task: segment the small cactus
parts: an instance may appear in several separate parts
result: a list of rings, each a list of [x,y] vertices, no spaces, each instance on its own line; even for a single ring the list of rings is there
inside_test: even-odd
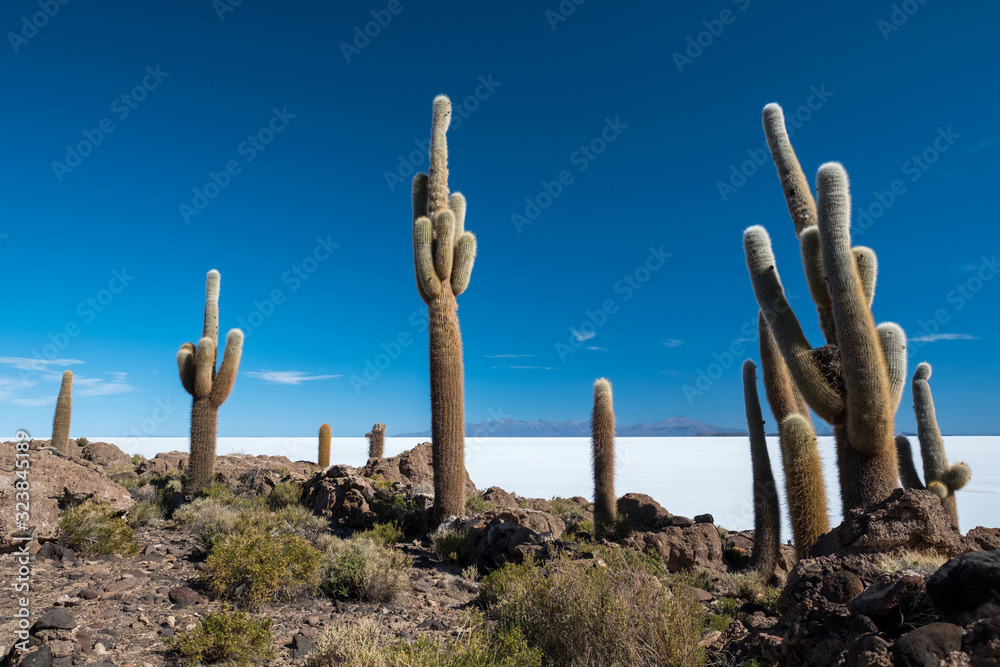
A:
[[[594,482],[594,521],[598,535],[607,534],[613,526],[616,516],[616,507],[617,499],[614,488],[615,466],[615,419],[611,384],[607,379],[601,378],[594,382],[594,403],[592,415],[592,459]]]
[[[329,424],[325,423],[320,426],[318,437],[319,441],[318,450],[318,466],[325,469],[330,466],[331,440],[331,428]]]
[[[369,442],[369,451],[368,458],[382,458],[384,454],[384,441],[386,425],[382,423],[375,423],[371,431],[365,434]]]
[[[73,374],[71,370],[66,370],[62,377],[60,392],[57,399],[52,432],[52,445],[63,454],[67,454],[72,411],[72,398]]]
[[[432,452],[435,489],[433,519],[439,523],[451,516],[461,516],[465,513],[464,416],[464,368],[456,297],[464,292],[468,285],[476,251],[475,236],[464,229],[466,201],[460,193],[449,194],[446,135],[452,112],[450,99],[440,94],[433,103],[429,174],[416,174],[413,183],[413,240],[415,275],[419,294],[428,307],[432,430]]]
[[[244,337],[242,330],[232,329],[228,334],[222,363],[217,371],[216,366],[219,325],[218,303],[220,288],[220,275],[215,269],[208,273],[206,281],[206,300],[202,336],[197,345],[189,342],[182,345],[177,355],[179,373],[182,384],[192,397],[190,440],[190,454],[184,491],[185,495],[191,496],[207,487],[211,483],[214,471],[218,409],[229,396],[235,381],[241,356]]]
[[[970,467],[962,462],[949,466],[944,446],[944,442],[937,421],[931,390],[928,381],[933,370],[928,363],[920,363],[915,371],[912,382],[912,390],[919,442],[923,461],[924,477],[927,488],[940,498],[954,527],[959,528],[955,492],[965,486],[971,477]]]
[[[775,574],[780,554],[780,512],[777,491],[766,443],[764,424],[757,389],[756,365],[749,359],[743,363],[743,376],[745,407],[749,436],[752,463],[754,518],[754,545],[751,566],[758,571],[765,580],[770,580]]]

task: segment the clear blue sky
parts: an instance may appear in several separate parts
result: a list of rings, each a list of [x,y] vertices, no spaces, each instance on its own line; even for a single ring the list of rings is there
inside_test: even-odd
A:
[[[72,435],[111,436],[142,427],[148,435],[186,435],[190,400],[177,378],[175,352],[200,334],[205,273],[221,271],[221,328],[252,324],[235,390],[220,412],[221,436],[310,435],[326,420],[337,436],[362,435],[375,420],[389,423],[389,434],[428,428],[427,336],[413,276],[409,202],[410,158],[422,170],[433,96],[447,93],[458,107],[450,136],[451,185],[469,200],[467,227],[479,236],[479,253],[469,290],[458,300],[465,348],[467,419],[587,419],[595,377],[612,379],[620,424],[682,415],[724,426],[745,425],[739,364],[757,355],[755,340],[741,341],[757,312],[740,245],[743,228],[760,223],[771,231],[782,275],[812,341],[820,339],[780,186],[764,147],[759,111],[773,100],[801,118],[792,140],[811,180],[821,162],[841,160],[852,178],[856,209],[875,212],[858,241],[875,248],[882,266],[875,305],[876,320],[899,322],[911,337],[926,337],[910,362],[930,361],[941,427],[947,432],[1000,432],[999,278],[994,279],[1000,244],[995,196],[1000,140],[1000,53],[995,46],[1000,4],[909,3],[895,14],[891,2],[765,3],[758,0],[654,3],[561,2],[516,3],[478,2],[267,3],[256,0],[86,3],[79,0],[9,0],[1,9],[2,175],[0,424],[7,438],[19,427],[47,438],[60,372],[69,367],[77,374]],[[608,302],[612,311],[589,338],[588,317]],[[701,395],[690,395],[702,371],[717,376]],[[368,385],[358,386],[368,362],[384,366]],[[908,393],[897,428],[914,428]],[[899,192],[883,211],[874,192],[892,192]],[[403,335],[396,359],[377,357]],[[264,304],[279,289],[281,304]]]

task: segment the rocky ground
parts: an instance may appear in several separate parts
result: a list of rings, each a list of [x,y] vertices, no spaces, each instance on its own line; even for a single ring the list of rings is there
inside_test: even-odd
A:
[[[714,665],[842,665],[850,667],[1000,665],[1000,530],[976,528],[964,536],[951,527],[936,497],[926,492],[901,490],[883,504],[853,514],[817,544],[812,558],[795,563],[792,548],[784,548],[776,582],[785,588],[772,604],[734,586],[730,573],[745,567],[753,547],[752,532],[726,534],[715,526],[711,516],[675,517],[646,495],[628,493],[619,500],[619,513],[628,515],[619,544],[659,555],[670,572],[699,572],[690,581],[694,595],[711,615],[729,620],[706,629],[702,640]],[[31,530],[18,532],[14,514],[14,442],[0,445],[0,556],[7,561],[0,570],[5,609],[15,610],[16,550],[27,544],[31,570],[31,654],[13,651],[18,621],[5,611],[0,630],[5,665],[184,665],[168,640],[223,606],[198,588],[205,557],[197,538],[168,519],[156,519],[135,531],[142,550],[135,556],[80,557],[57,542],[59,513],[72,504],[93,496],[127,514],[135,498],[149,497],[150,488],[133,486],[131,493],[116,482],[135,484],[142,476],[184,468],[186,454],[174,452],[138,462],[106,443],[90,443],[64,456],[36,441],[31,448]],[[255,613],[273,620],[275,665],[301,665],[326,627],[372,617],[399,638],[456,636],[461,630],[463,610],[476,605],[479,584],[463,576],[461,566],[441,561],[427,535],[396,546],[412,557],[411,588],[390,603],[363,604],[324,597],[266,608]],[[219,458],[217,479],[243,494],[267,494],[282,480],[303,484],[305,504],[329,520],[334,533],[345,536],[372,523],[377,489],[393,489],[424,509],[432,503],[429,443],[396,457],[370,461],[365,467],[333,466],[325,470],[279,457],[232,455]],[[471,531],[476,541],[470,559],[482,573],[529,555],[543,559],[556,552],[570,552],[576,559],[595,559],[586,549],[590,506],[583,497],[556,501],[515,497],[495,487],[478,494],[470,479],[466,484],[482,506],[444,527]]]

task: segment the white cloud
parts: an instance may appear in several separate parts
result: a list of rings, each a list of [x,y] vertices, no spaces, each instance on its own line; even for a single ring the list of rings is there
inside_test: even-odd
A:
[[[31,407],[36,407],[50,405],[55,403],[57,396],[51,395],[53,396],[47,396],[29,399],[25,398],[17,398],[8,400],[0,399],[8,403],[15,405]]]
[[[493,366],[494,369],[501,368],[517,369],[532,370],[557,370],[553,367],[540,366],[522,365],[505,365],[501,366]]]
[[[332,375],[309,375],[308,373],[300,371],[251,371],[246,373],[248,376],[277,384],[292,385],[298,385],[305,381],[320,380],[342,377],[340,374]]]
[[[937,334],[932,334],[910,338],[910,341],[927,343],[945,340],[977,340],[981,338],[970,334],[958,333],[941,333]]]
[[[581,332],[575,329],[569,328],[572,334],[578,342],[583,342],[591,339],[596,336],[596,332]]]
[[[42,372],[47,371],[52,372],[50,366],[62,367],[72,365],[83,364],[83,361],[74,359],[57,359],[47,360],[35,358],[15,357],[0,357],[0,365],[9,366],[21,370],[40,371]]]
[[[678,339],[666,339],[662,341],[663,346],[668,347],[679,347],[683,345],[685,341]]]
[[[582,349],[600,351],[605,351],[608,349],[604,347],[594,346],[587,346]]]
[[[134,391],[135,387],[129,384],[127,380],[127,373],[121,372],[109,372],[108,375],[112,376],[111,381],[100,378],[74,377],[74,393],[82,397],[88,397],[112,395]]]
[[[538,356],[533,354],[501,354],[497,355],[485,355],[485,358],[524,358]]]

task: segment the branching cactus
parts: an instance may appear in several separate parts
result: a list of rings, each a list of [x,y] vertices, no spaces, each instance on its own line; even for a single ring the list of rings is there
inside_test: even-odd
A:
[[[594,509],[595,527],[599,536],[605,535],[612,529],[616,516],[616,507],[617,499],[614,488],[615,466],[615,419],[611,384],[607,379],[601,378],[594,383],[594,405],[592,415],[592,460],[595,491]]]
[[[332,435],[330,424],[324,423],[319,427],[318,441],[318,466],[325,469],[330,466],[331,441]]]
[[[795,385],[810,408],[834,426],[843,511],[885,500],[898,485],[898,461],[893,433],[894,417],[905,382],[905,335],[897,324],[887,323],[876,327],[871,310],[877,271],[876,255],[868,248],[852,247],[849,232],[851,207],[846,170],[838,163],[823,164],[817,175],[818,200],[813,204],[807,183],[787,137],[780,107],[772,103],[764,109],[764,127],[797,233],[810,294],[816,304],[827,345],[813,349],[789,306],[777,270],[769,236],[761,226],[750,227],[744,234],[744,250],[757,301]]]
[[[59,395],[57,399],[52,432],[52,446],[62,453],[67,453],[72,411],[73,371],[67,370],[63,373]]]
[[[965,486],[971,478],[970,468],[963,462],[949,465],[945,451],[943,438],[937,423],[933,399],[928,381],[933,370],[928,363],[920,363],[915,371],[912,382],[912,390],[919,442],[923,461],[924,477],[927,489],[939,496],[955,528],[959,528],[955,492]]]
[[[374,458],[382,458],[384,454],[384,442],[386,425],[382,423],[375,423],[371,431],[365,434],[369,442],[369,459]]]
[[[764,424],[757,389],[756,365],[750,359],[743,363],[743,376],[745,407],[748,426],[752,465],[754,515],[754,546],[751,564],[767,581],[774,576],[780,553],[780,512],[777,492],[766,443]]]
[[[450,100],[441,94],[434,99],[433,108],[429,174],[416,174],[413,183],[413,242],[416,282],[421,297],[428,306],[432,428],[432,451],[435,489],[434,518],[438,523],[452,516],[460,516],[465,512],[464,417],[464,390],[462,344],[455,298],[467,289],[476,252],[476,238],[464,229],[466,201],[460,193],[449,194],[446,135],[452,112]]]
[[[215,269],[208,273],[206,283],[206,301],[202,336],[196,347],[192,342],[182,345],[177,355],[179,374],[183,386],[193,398],[192,405],[190,435],[190,454],[184,493],[190,496],[202,490],[211,483],[214,471],[218,410],[228,397],[235,381],[243,347],[244,335],[238,328],[229,331],[221,365],[217,371],[216,366],[219,326],[218,303],[220,287],[220,275]]]

